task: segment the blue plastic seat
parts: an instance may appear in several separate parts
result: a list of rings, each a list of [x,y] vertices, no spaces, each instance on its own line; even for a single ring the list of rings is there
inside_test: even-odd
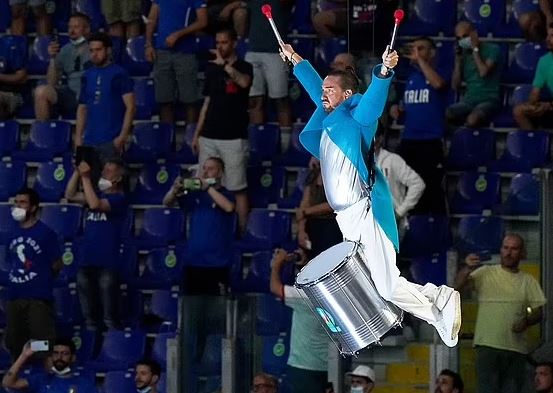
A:
[[[235,258],[231,271],[231,286],[234,292],[247,292],[270,293],[270,281],[271,271],[272,251],[259,251],[252,254],[247,274],[244,274],[243,258],[239,257]],[[288,264],[281,270],[281,278],[282,282],[289,285],[293,285],[294,269],[292,264]]]
[[[529,42],[522,43],[518,43],[515,48],[512,60],[508,69],[505,74],[505,80],[512,83],[531,83],[533,79],[537,64],[541,56],[547,53],[547,49],[542,44]]]
[[[68,162],[61,163],[57,162],[44,162],[39,164],[35,181],[33,187],[38,193],[42,202],[59,202],[64,195],[66,185],[73,172],[73,166]]]
[[[64,288],[53,288],[54,307],[56,320],[64,323],[75,324],[80,324],[83,320],[79,299],[76,289]]]
[[[175,179],[179,175],[180,169],[177,165],[171,164],[152,164],[154,163],[146,165],[141,169],[135,189],[132,193],[131,198],[132,203],[137,204],[162,204],[163,198],[172,186]]]
[[[205,70],[208,63],[208,57],[206,54],[215,47],[215,38],[211,35],[201,35],[196,37],[197,52],[196,52],[199,56],[198,68],[200,72]]]
[[[10,27],[11,23],[11,8],[10,8],[8,0],[0,0],[0,32],[4,32]]]
[[[83,329],[76,329],[71,333],[71,338],[75,345],[76,349],[77,360],[78,364],[84,364],[92,358],[94,350],[96,336],[96,332],[91,330]]]
[[[546,166],[550,161],[550,144],[548,132],[543,131],[527,131],[521,130],[519,131],[513,131],[508,134],[506,144],[506,148],[501,157],[496,161],[490,163],[489,168],[495,171],[504,172],[528,172],[533,168]]]
[[[71,125],[66,121],[37,121],[32,124],[27,145],[21,150],[14,152],[13,158],[28,161],[50,161],[55,157],[61,157],[70,155]]]
[[[302,53],[303,58],[310,60],[314,58],[315,50],[315,40],[309,37],[296,37],[291,39],[291,44],[298,53]],[[295,4],[297,8],[299,2]]]
[[[206,376],[221,375],[222,353],[222,335],[218,334],[210,334],[206,336],[205,344],[198,369],[198,374],[205,377]]]
[[[499,26],[494,33],[494,36],[508,38],[520,38],[522,35],[522,31],[518,22],[518,18],[525,13],[539,11],[539,6],[537,0],[513,0],[511,6],[510,12],[507,14],[507,18],[504,24]]]
[[[253,209],[250,213],[248,219],[246,232],[242,239],[234,243],[238,248],[244,250],[267,250],[278,246],[282,247],[290,243],[291,220],[289,213],[281,211],[258,209]]]
[[[145,210],[143,220],[143,225],[139,234],[136,240],[139,247],[149,249],[159,247],[163,247],[184,240],[184,224],[185,220],[183,210],[175,208],[150,208]]]
[[[26,68],[28,58],[27,53],[28,53],[27,40],[26,36],[6,35],[0,37],[0,57],[3,61],[0,67],[0,72],[7,70],[17,70],[22,68]]]
[[[451,212],[465,214],[480,214],[485,210],[491,210],[500,200],[500,175],[496,173],[488,173],[466,172],[460,175],[457,185],[457,189],[451,203]]]
[[[455,242],[456,248],[462,253],[469,253],[473,252],[480,253],[489,253],[491,254],[499,252],[504,232],[504,224],[501,218],[494,216],[470,216],[461,218],[459,222],[458,229],[457,238]]]
[[[305,124],[301,123],[295,123],[292,128],[290,139],[290,143],[288,148],[286,152],[281,155],[273,160],[273,163],[278,163],[285,166],[295,166],[306,167],[311,159],[311,154],[304,148],[299,139],[299,135],[305,126]]]
[[[144,304],[142,293],[137,289],[131,286],[128,286],[120,290],[118,299],[119,317],[122,324],[127,328],[135,329],[139,327],[139,322],[143,316]]]
[[[429,256],[416,257],[411,260],[410,269],[414,282],[423,285],[430,282],[436,285],[447,285],[447,253],[442,253]]]
[[[307,178],[310,172],[309,168],[302,168],[297,174],[294,187],[292,191],[287,195],[283,198],[277,201],[278,208],[287,209],[294,209],[298,207],[300,203],[303,196],[304,189]]]
[[[47,35],[45,36],[38,36],[34,39],[33,44],[31,48],[27,68],[27,73],[34,75],[46,75],[48,67],[50,60],[50,56],[48,53],[48,47],[50,43],[53,39],[53,36]],[[68,42],[68,38],[65,36],[59,36],[60,47],[64,45]]]
[[[447,168],[453,170],[472,170],[482,166],[486,166],[491,161],[495,158],[495,136],[492,130],[486,129],[480,129],[460,128],[455,131],[451,141],[451,145],[447,161]]]
[[[126,55],[124,58],[124,67],[127,69],[131,76],[149,76],[152,70],[152,63],[146,60],[145,51],[145,36],[139,36],[137,37],[132,37],[127,40],[126,49]]]
[[[100,1],[94,0],[75,0],[75,7],[76,11],[83,13],[89,16],[91,23],[91,31],[97,31],[101,29],[106,26],[106,22],[104,17],[102,13]]]
[[[530,84],[526,84],[522,85],[519,85],[514,88],[511,98],[511,101],[513,106],[527,102],[531,91],[534,87]]]
[[[409,217],[409,227],[405,234],[403,241],[400,247],[401,255],[412,257],[430,255],[437,253],[446,251],[451,243],[449,227],[449,219],[445,216],[419,215],[414,215]]]
[[[168,289],[180,282],[183,266],[182,247],[173,248],[165,247],[151,250],[147,256],[146,265],[142,274],[137,280],[137,285],[143,289]]]
[[[106,373],[103,386],[103,393],[136,393],[136,386],[134,376],[134,372],[126,370],[128,371],[110,371]]]
[[[138,264],[138,251],[136,245],[132,244],[132,241],[124,241],[120,249],[118,271],[119,276],[119,280],[123,283],[130,284],[134,284],[137,278]]]
[[[55,31],[60,32],[67,32],[68,28],[68,21],[72,12],[72,0],[56,0],[54,3],[55,8],[52,17],[53,26]]]
[[[344,38],[337,38],[329,38],[321,39],[319,46],[315,50],[315,57],[314,57],[316,68],[321,70],[321,72],[326,72],[329,68],[331,63],[334,59],[337,54],[347,52],[347,40]]]
[[[540,185],[538,180],[535,175],[528,173],[521,173],[513,177],[511,181],[508,194],[501,207],[501,213],[509,215],[538,215],[540,206]]]
[[[312,34],[314,31],[313,25],[311,19],[311,1],[307,0],[299,0],[294,3],[294,7],[292,11],[291,19],[290,24],[290,30],[296,33],[307,34]],[[298,48],[293,42],[292,45],[294,48]],[[307,53],[302,51],[301,54]],[[306,58],[310,59],[313,57],[307,57]]]
[[[258,163],[262,161],[269,161],[280,152],[280,129],[278,125],[267,124],[263,125],[251,125],[248,130],[250,149],[250,163]]]
[[[56,205],[47,205],[42,207],[40,219],[53,230],[57,233],[61,240],[68,241],[72,240],[79,234],[81,227],[82,210],[81,206],[75,205],[60,204]]]
[[[76,241],[77,242],[67,243],[62,247],[62,257],[63,267],[56,278],[54,285],[57,287],[67,287],[71,283],[75,283],[78,270],[80,264],[82,260],[82,248],[80,242]]]
[[[263,371],[273,375],[279,375],[283,374],[286,368],[286,364],[288,359],[290,343],[289,342],[289,335],[285,333],[282,333],[276,336],[268,336],[263,338],[263,344],[262,367]]]
[[[175,329],[177,325],[178,314],[179,294],[177,291],[163,290],[157,290],[153,292],[151,300],[151,310],[152,314],[160,318],[165,322],[172,325]]]
[[[437,35],[441,32],[451,36],[456,22],[456,11],[457,5],[455,1],[449,0],[442,1],[436,0],[416,0],[413,2],[409,2],[409,7],[407,11],[408,18],[400,27],[399,32],[403,35],[413,36],[428,35]]]
[[[14,120],[6,120],[4,121],[0,121],[0,157],[7,157],[11,156],[12,152],[18,148],[20,135],[20,126],[18,122]]]
[[[14,196],[26,183],[26,164],[19,162],[0,162],[0,200],[5,201]]]
[[[176,147],[175,152],[169,152],[169,160],[172,162],[182,164],[194,164],[198,162],[198,156],[194,154],[191,147],[197,124],[195,123],[190,123],[186,125],[184,133],[184,139],[182,143]]]
[[[476,27],[480,35],[484,36],[497,30],[501,25],[505,23],[506,11],[505,4],[505,0],[495,0],[491,2],[488,0],[464,0],[463,11],[464,17]]]
[[[99,372],[117,370],[125,370],[130,367],[134,367],[135,363],[144,356],[146,341],[146,336],[144,332],[137,330],[129,331],[109,330],[105,335],[101,350],[99,356],[94,360],[87,363],[87,367],[91,368]]]
[[[154,162],[159,159],[167,158],[172,146],[173,140],[173,126],[167,123],[141,123],[134,126],[131,144],[125,155],[125,161],[133,163],[149,163]]]
[[[136,110],[135,119],[142,120],[150,120],[157,112],[157,105],[155,100],[154,81],[151,79],[134,79],[134,90],[136,106]]]
[[[267,336],[277,335],[281,332],[286,332],[290,331],[292,319],[292,309],[288,307],[279,299],[272,294],[262,294],[257,297],[256,308],[256,335]]]
[[[297,122],[301,122],[304,123],[308,121],[316,108],[316,106],[307,93],[300,85],[297,81],[291,81],[289,85],[289,96],[293,119]]]
[[[167,340],[176,338],[176,333],[169,332],[165,333],[158,333],[154,341],[152,349],[152,356],[153,360],[158,362],[163,370],[167,369],[166,368],[167,360]]]
[[[255,208],[265,208],[270,204],[276,203],[283,196],[285,184],[285,171],[283,167],[265,166],[255,166],[247,168],[248,193],[250,205]]]

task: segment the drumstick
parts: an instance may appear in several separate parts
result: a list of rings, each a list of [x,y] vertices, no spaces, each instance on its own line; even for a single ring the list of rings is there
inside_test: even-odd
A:
[[[404,17],[404,11],[401,9],[397,9],[394,13],[394,18],[395,22],[390,44],[389,45],[389,52],[393,51],[393,49],[395,42],[396,38],[397,30],[399,26]]]
[[[261,11],[265,16],[268,20],[276,38],[280,46],[284,46],[284,43],[273,20],[272,15],[272,9],[271,5],[267,4],[265,4],[261,7]]]

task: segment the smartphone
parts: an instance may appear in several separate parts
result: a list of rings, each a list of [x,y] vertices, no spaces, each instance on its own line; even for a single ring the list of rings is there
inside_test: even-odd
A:
[[[491,254],[489,250],[482,250],[484,251],[479,251],[477,254],[479,258],[480,262],[488,261],[491,260]]]
[[[34,352],[40,352],[49,351],[49,344],[48,340],[31,340],[30,345],[31,350]]]

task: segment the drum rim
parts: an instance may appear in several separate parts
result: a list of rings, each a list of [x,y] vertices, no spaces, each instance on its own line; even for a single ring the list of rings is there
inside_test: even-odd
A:
[[[360,249],[361,243],[358,241],[347,240],[347,239],[342,242],[337,244],[345,242],[354,244],[354,246],[350,252],[345,256],[341,263],[336,266],[332,269],[315,280],[307,283],[301,284],[297,282],[297,277],[301,274],[301,270],[298,274],[295,281],[294,286],[299,289],[302,289],[306,287],[310,287],[316,285],[334,273]]]

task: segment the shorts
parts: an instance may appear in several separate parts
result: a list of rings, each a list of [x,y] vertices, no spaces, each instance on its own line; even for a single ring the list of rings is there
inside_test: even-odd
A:
[[[17,110],[23,103],[23,99],[19,94],[8,92],[4,92],[0,91],[0,120],[4,120],[13,118]]]
[[[9,0],[9,4],[10,6],[21,5],[27,5],[32,7],[36,7],[45,5],[46,1],[47,0]]]
[[[141,0],[102,0],[101,5],[102,11],[108,24],[113,24],[119,22],[127,23],[132,22],[139,21],[141,16]]]
[[[485,118],[489,120],[498,110],[500,106],[497,101],[487,101],[476,104],[469,103],[464,101],[461,101],[451,105],[447,109],[448,117],[460,120],[468,116],[472,111],[476,110],[481,112],[484,114]]]
[[[156,102],[163,104],[173,103],[177,100],[182,103],[187,104],[198,102],[198,63],[195,54],[187,54],[164,50],[157,50],[153,72]]]
[[[253,79],[250,91],[250,97],[263,96],[268,92],[268,96],[273,99],[283,98],[288,96],[288,66],[283,61],[278,53],[256,52],[247,52],[244,60],[251,63],[253,67]]]
[[[241,191],[247,188],[247,180],[246,171],[249,154],[249,142],[245,139],[235,139],[229,140],[215,139],[199,137],[199,155],[198,160],[200,169],[204,161],[211,157],[220,157],[223,161],[225,166],[224,175],[222,183],[225,188],[233,192]]]

